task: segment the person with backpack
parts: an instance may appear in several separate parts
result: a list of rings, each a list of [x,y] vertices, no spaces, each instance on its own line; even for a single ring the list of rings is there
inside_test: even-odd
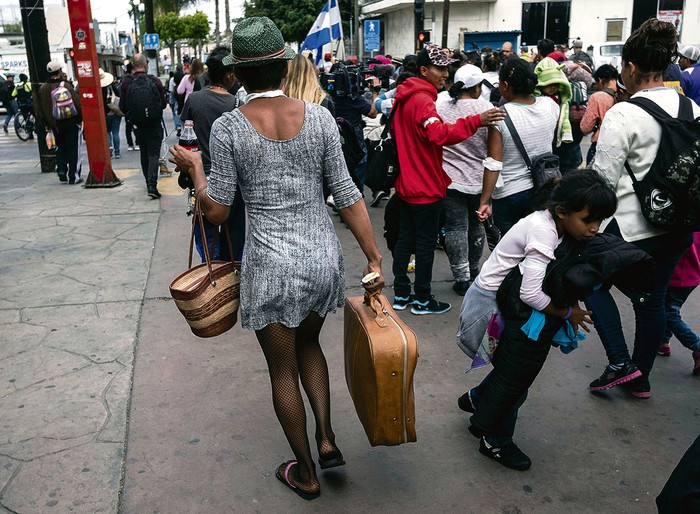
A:
[[[580,129],[583,135],[593,133],[591,137],[591,144],[586,159],[586,166],[590,165],[594,158],[601,125],[608,110],[616,103],[617,93],[617,83],[618,73],[615,67],[609,64],[603,64],[595,72],[593,76],[598,90],[589,97],[587,107],[580,123]]]
[[[146,181],[148,197],[156,199],[162,196],[157,188],[158,172],[159,171],[161,143],[163,139],[163,111],[168,102],[162,82],[157,77],[147,74],[147,58],[142,54],[138,53],[132,58],[133,70],[133,75],[123,77],[120,86],[120,108],[130,122],[134,125],[137,142],[140,148],[141,167]]]
[[[596,329],[606,351],[608,363],[602,375],[590,384],[591,391],[601,391],[622,384],[627,385],[634,397],[644,399],[651,397],[650,375],[666,326],[665,300],[669,281],[676,266],[693,239],[692,229],[680,227],[661,228],[652,213],[663,212],[673,201],[657,189],[642,203],[634,190],[641,187],[643,179],[667,176],[671,166],[685,175],[688,181],[697,181],[698,163],[694,156],[680,155],[674,148],[674,142],[680,139],[697,142],[700,137],[700,127],[696,119],[700,114],[700,106],[663,84],[663,73],[677,53],[677,32],[673,24],[650,18],[634,31],[623,46],[621,78],[632,97],[626,102],[617,103],[607,111],[600,130],[593,168],[603,175],[616,191],[619,205],[614,217],[605,228],[605,232],[620,236],[648,253],[656,261],[652,292],[643,302],[633,301],[635,317],[634,352],[630,358],[617,306],[608,288],[602,288],[586,299],[586,306],[592,311]],[[700,202],[700,198],[689,198],[691,208]]]
[[[15,92],[14,75],[8,73],[7,78],[0,86],[0,99],[5,107],[6,111],[6,117],[3,124],[3,130],[7,135],[8,131],[8,127],[12,119],[18,110],[18,106],[16,101],[13,97]]]
[[[56,61],[52,61],[47,64],[47,70],[50,76],[47,82],[41,85],[39,92],[38,117],[38,122],[44,124],[46,132],[53,131],[56,143],[56,169],[60,181],[72,184],[77,184],[81,182],[81,161],[80,146],[82,127],[82,115],[80,98],[70,82],[66,80],[63,71],[63,63]]]

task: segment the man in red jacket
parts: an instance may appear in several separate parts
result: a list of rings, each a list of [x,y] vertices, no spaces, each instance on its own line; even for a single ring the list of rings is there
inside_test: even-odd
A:
[[[442,146],[457,144],[473,135],[480,126],[491,126],[504,118],[504,112],[498,109],[492,109],[480,115],[466,116],[453,124],[444,123],[438,114],[435,105],[438,91],[443,89],[448,74],[447,65],[457,61],[448,57],[437,45],[429,44],[419,53],[417,62],[418,76],[406,80],[398,87],[393,108],[397,109],[392,122],[392,136],[397,144],[400,171],[395,187],[399,200],[399,234],[394,253],[393,267],[395,295],[393,308],[402,311],[410,305],[412,314],[438,314],[446,312],[451,308],[450,304],[437,301],[431,294],[432,270],[443,198],[451,181],[443,168]],[[411,292],[411,284],[406,271],[412,252],[416,256],[414,296]]]

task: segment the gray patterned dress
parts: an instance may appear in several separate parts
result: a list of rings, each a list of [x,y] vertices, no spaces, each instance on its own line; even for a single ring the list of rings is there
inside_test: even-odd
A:
[[[280,323],[288,327],[297,327],[313,311],[323,316],[343,305],[345,295],[344,270],[342,250],[323,199],[323,184],[328,185],[338,208],[348,207],[361,199],[361,195],[349,176],[343,157],[336,122],[326,108],[307,102],[302,128],[294,138],[283,141],[271,140],[259,134],[240,111],[235,110],[220,117],[213,125],[210,139],[211,165],[207,193],[212,200],[223,205],[232,205],[236,187],[240,187],[248,215],[249,224],[242,263],[241,288],[241,321],[244,328],[258,330],[272,323]]]

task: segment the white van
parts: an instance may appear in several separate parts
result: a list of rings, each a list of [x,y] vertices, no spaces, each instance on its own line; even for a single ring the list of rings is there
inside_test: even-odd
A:
[[[622,65],[622,58],[621,56],[624,43],[622,40],[617,42],[610,42],[598,43],[591,45],[593,48],[593,53],[592,57],[595,68],[597,68],[604,64],[609,64],[615,67],[620,73]]]

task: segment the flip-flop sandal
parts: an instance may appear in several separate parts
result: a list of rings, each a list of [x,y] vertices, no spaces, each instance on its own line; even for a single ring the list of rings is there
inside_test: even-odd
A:
[[[285,485],[302,498],[306,500],[312,500],[320,496],[320,491],[313,493],[306,492],[293,485],[289,480],[289,472],[292,467],[298,464],[298,462],[294,460],[288,462],[286,467],[284,471],[284,476],[281,475],[278,468],[275,473],[277,479],[281,481]]]
[[[337,456],[339,457],[335,457],[325,460],[324,460],[319,457],[318,462],[322,470],[342,466],[346,464],[342,456]]]

